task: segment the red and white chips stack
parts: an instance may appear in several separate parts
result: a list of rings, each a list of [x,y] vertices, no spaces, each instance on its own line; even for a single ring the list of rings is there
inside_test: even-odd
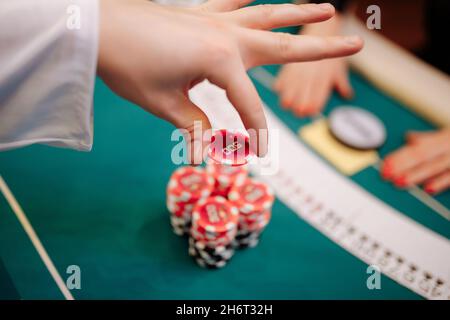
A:
[[[203,168],[197,167],[188,166],[179,168],[171,175],[167,188],[167,207],[171,215],[171,224],[175,233],[180,236],[189,233],[191,224],[191,217],[193,208],[198,201],[207,197],[213,192],[215,182],[212,176],[207,173]]]
[[[255,247],[258,243],[261,234],[269,222],[271,217],[271,210],[274,200],[274,195],[271,189],[266,184],[254,180],[250,178],[239,177],[230,190],[228,194],[229,201],[239,209],[239,227],[234,242],[235,247],[240,248]]]
[[[174,232],[178,235],[189,235],[189,253],[195,260],[198,265],[210,269],[216,269],[225,266],[232,257],[236,248],[254,247],[258,244],[260,235],[268,223],[271,217],[271,209],[274,199],[272,191],[264,184],[248,177],[248,172],[246,166],[228,166],[216,163],[208,163],[206,169],[190,166],[178,168],[172,175],[167,187],[167,207],[171,214],[171,224]]]
[[[238,230],[239,210],[223,197],[219,196],[213,196],[201,200],[195,205],[192,215],[192,222],[189,246],[189,252],[200,266],[210,268],[219,268],[225,266],[227,262],[234,254],[232,243]]]
[[[247,166],[230,166],[219,164],[215,162],[210,161],[206,167],[207,172],[214,178],[215,182],[215,186],[212,195],[218,195],[227,198],[229,192],[231,188],[238,179],[242,179],[248,176],[248,171]]]

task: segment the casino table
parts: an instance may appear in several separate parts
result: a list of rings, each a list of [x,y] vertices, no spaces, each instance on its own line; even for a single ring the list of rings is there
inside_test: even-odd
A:
[[[74,299],[419,299],[423,298],[382,274],[382,290],[367,290],[366,264],[336,244],[299,217],[282,202],[277,199],[273,208],[272,219],[257,247],[237,253],[224,269],[208,270],[197,267],[187,253],[187,241],[172,233],[169,223],[169,215],[165,206],[165,186],[175,167],[170,158],[174,143],[169,139],[174,127],[113,94],[101,80],[97,78],[94,97],[95,115],[95,134],[93,150],[87,153],[38,145],[0,153],[0,174],[17,203],[11,205],[4,190],[0,197],[0,299],[63,299],[69,297],[60,286],[71,274],[69,266],[77,265],[81,271],[81,289],[71,289],[70,294]],[[378,152],[383,156],[402,145],[406,130],[429,130],[434,126],[379,90],[357,74],[351,73],[351,80],[357,94],[351,103],[367,109],[379,116],[387,127],[388,139]],[[381,179],[374,167],[369,167],[347,178],[417,222],[448,239],[450,235],[450,223],[407,192],[397,189]],[[277,95],[257,79],[253,80],[265,104],[294,132],[313,120],[298,118],[279,107]],[[323,112],[325,116],[343,101],[334,93]],[[450,192],[446,191],[435,198],[446,207],[450,207]],[[274,76],[278,71],[279,66],[268,66],[263,69]],[[49,259],[56,269],[49,268]]]

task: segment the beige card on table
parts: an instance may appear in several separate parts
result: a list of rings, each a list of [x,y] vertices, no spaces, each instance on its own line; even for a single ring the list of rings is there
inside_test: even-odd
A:
[[[299,131],[299,136],[308,144],[333,165],[343,174],[350,176],[377,162],[379,158],[377,152],[373,150],[364,151],[356,150],[344,145],[335,139],[329,131],[326,119],[319,119],[308,125],[302,127]]]

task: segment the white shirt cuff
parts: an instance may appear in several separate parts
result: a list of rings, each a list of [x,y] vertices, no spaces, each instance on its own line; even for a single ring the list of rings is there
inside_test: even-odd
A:
[[[0,151],[36,143],[42,143],[54,146],[66,147],[84,151],[91,151],[93,139],[93,96],[97,62],[98,45],[99,5],[97,0],[13,0],[0,3],[0,42],[2,46],[0,53]]]

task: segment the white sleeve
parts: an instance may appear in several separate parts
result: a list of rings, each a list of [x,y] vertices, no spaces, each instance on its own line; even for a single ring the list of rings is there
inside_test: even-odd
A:
[[[97,61],[98,33],[98,0],[1,0],[0,5],[0,150],[5,150],[35,143],[39,143],[88,151],[92,148],[93,134],[93,95]]]

